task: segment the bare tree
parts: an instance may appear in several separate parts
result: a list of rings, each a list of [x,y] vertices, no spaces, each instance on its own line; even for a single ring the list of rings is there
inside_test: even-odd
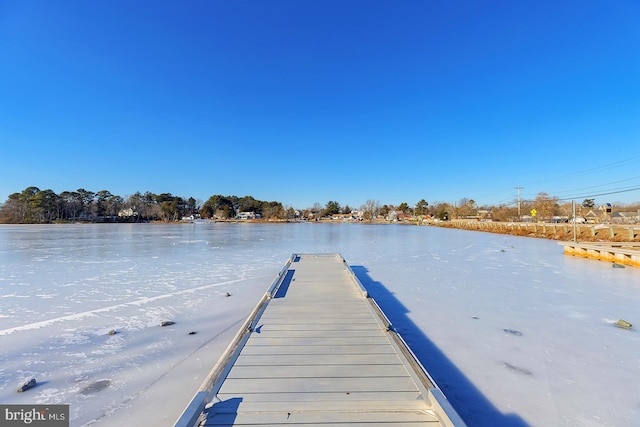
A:
[[[363,216],[365,220],[371,221],[376,218],[380,209],[379,201],[370,199],[360,208],[363,212]]]
[[[456,213],[458,217],[469,217],[477,215],[477,208],[473,199],[463,198],[458,202],[456,209]]]
[[[490,208],[491,212],[491,217],[493,221],[509,221],[518,218],[518,211],[516,207],[510,207],[505,205],[501,205],[496,207]]]
[[[540,192],[537,196],[534,203],[537,213],[537,217],[543,220],[550,219],[554,214],[558,205],[558,197],[550,197],[546,192]]]

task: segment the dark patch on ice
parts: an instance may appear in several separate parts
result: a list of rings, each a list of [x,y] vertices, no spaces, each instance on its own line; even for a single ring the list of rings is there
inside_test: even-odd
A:
[[[612,265],[613,268],[625,268],[625,266],[620,264],[614,263]]]
[[[191,331],[187,334],[190,335],[194,335],[198,332],[192,331]]]
[[[161,324],[162,327],[173,325],[176,323],[172,321],[162,321]]]
[[[37,382],[35,378],[32,378],[21,385],[17,390],[17,392],[21,393],[37,386]]]
[[[480,317],[473,315],[475,316],[471,316],[472,319],[478,320],[479,318]]]
[[[103,379],[105,380],[100,380],[93,383],[87,386],[80,391],[80,394],[85,395],[87,395],[99,392],[107,388],[111,383],[111,381],[107,379]]]
[[[523,335],[522,332],[516,330],[505,328],[503,331],[512,335],[517,336],[521,336]]]
[[[511,364],[507,362],[504,362],[504,366],[516,372],[526,375],[533,375],[533,373],[529,370],[525,368],[519,367]]]

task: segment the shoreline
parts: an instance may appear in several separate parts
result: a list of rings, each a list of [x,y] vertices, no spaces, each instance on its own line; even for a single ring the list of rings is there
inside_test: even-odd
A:
[[[451,228],[511,235],[515,236],[537,238],[560,241],[570,241],[575,240],[585,242],[640,242],[640,224],[576,224],[574,237],[574,225],[567,223],[562,224],[546,223],[502,222],[454,221],[431,223],[427,225],[445,228]]]

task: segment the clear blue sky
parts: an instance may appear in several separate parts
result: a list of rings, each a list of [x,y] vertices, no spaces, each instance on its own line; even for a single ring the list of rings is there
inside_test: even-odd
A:
[[[435,1],[254,0],[130,1],[0,0],[0,202],[29,186],[61,192],[82,188],[125,196],[141,190],[206,200],[212,194],[248,196],[301,208],[331,200],[356,208],[370,198],[383,204],[453,202],[469,197],[481,205],[514,202],[520,185],[522,198],[534,198],[541,191],[564,199],[613,192],[596,198],[596,203],[640,201],[640,2],[636,0]]]

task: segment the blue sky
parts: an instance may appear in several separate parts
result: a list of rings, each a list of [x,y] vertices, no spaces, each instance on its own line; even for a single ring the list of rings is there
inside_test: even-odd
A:
[[[76,1],[0,0],[0,202],[29,186],[61,192],[82,188],[125,196],[141,190],[206,200],[212,194],[248,196],[301,208],[331,200],[357,208],[371,198],[383,204],[450,202],[469,197],[481,205],[514,203],[520,185],[522,199],[533,199],[540,191],[562,198],[596,197],[596,202],[640,202],[640,1],[577,1],[306,1]]]

